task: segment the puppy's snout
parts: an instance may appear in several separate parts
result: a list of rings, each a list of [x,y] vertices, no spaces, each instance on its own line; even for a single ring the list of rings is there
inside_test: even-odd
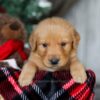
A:
[[[50,58],[50,63],[53,65],[57,65],[59,63],[59,59],[57,58],[52,58],[51,60]]]

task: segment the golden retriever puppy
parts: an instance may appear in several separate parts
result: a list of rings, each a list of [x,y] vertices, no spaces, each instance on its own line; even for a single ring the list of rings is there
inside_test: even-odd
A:
[[[61,18],[55,17],[50,18],[46,19],[39,23],[39,24],[35,30],[31,35],[29,40],[31,48],[31,52],[28,60],[25,65],[24,65],[21,73],[18,80],[20,85],[22,86],[29,85],[34,77],[37,70],[42,70],[54,72],[55,71],[67,70],[70,69],[71,74],[73,78],[76,82],[83,83],[86,79],[87,78],[86,73],[84,67],[80,62],[77,57],[77,49],[79,42],[80,38],[78,33],[76,31],[72,25],[65,20]]]

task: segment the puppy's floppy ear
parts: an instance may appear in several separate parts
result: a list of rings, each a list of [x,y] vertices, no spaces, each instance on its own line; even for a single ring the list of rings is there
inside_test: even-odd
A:
[[[77,30],[73,30],[72,32],[72,36],[73,42],[72,40],[72,45],[71,58],[78,58],[76,57],[77,55],[77,49],[79,44],[80,38],[79,34],[77,34],[79,33],[75,31]]]
[[[37,47],[37,42],[36,37],[33,32],[30,36],[29,41],[30,47],[31,45],[31,50],[34,51],[35,51]]]
[[[79,44],[80,38],[79,33],[75,30],[74,29],[72,33],[73,43],[73,48],[76,50]]]

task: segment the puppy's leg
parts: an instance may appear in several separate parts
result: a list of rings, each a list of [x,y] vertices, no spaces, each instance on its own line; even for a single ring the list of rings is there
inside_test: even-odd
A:
[[[20,86],[24,86],[29,85],[32,81],[33,77],[34,78],[36,71],[36,67],[34,63],[30,61],[28,61],[23,67],[22,71],[19,77],[18,81],[20,85]]]
[[[5,99],[1,96],[3,95],[0,95],[0,100],[4,100]]]
[[[79,83],[84,83],[87,78],[87,77],[84,66],[76,59],[72,61],[71,64],[70,68],[71,74],[74,80]]]

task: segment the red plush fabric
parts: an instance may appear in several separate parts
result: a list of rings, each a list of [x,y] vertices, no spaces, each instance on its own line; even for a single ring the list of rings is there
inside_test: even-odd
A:
[[[6,59],[10,56],[15,52],[18,52],[22,59],[25,60],[27,59],[27,56],[25,52],[24,51],[24,43],[23,42],[19,40],[15,40],[11,39],[12,40],[9,40],[0,46],[0,60],[2,60]]]
[[[94,93],[95,79],[95,75],[93,71],[89,70],[86,71],[87,75],[87,80],[82,84],[76,83],[73,79],[69,71],[59,71],[51,73],[51,72],[40,71],[36,73],[35,78],[34,78],[32,83],[28,86],[22,87],[20,87],[18,83],[18,79],[20,72],[20,71],[14,69],[8,68],[7,69],[7,65],[5,68],[0,68],[0,93],[4,98],[6,100],[94,100]]]

